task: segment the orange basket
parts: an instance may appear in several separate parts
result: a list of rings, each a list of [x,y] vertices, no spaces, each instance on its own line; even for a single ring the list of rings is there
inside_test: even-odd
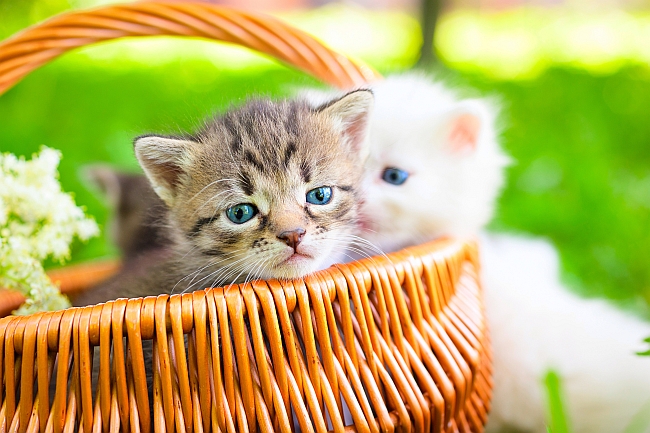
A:
[[[0,319],[0,432],[166,432],[375,432],[481,432],[487,419],[491,392],[490,348],[482,302],[476,245],[472,242],[442,240],[387,255],[339,265],[293,281],[260,281],[180,295],[118,300],[99,305],[21,317],[10,316]],[[269,16],[201,3],[146,2],[65,14],[26,30],[0,44],[0,93],[4,92],[32,70],[73,48],[126,36],[176,35],[208,38],[242,45],[273,57],[339,88],[351,88],[379,78],[377,72],[325,47],[309,35]],[[55,276],[68,290],[81,290],[116,270],[116,265],[99,264],[60,270]],[[9,312],[21,299],[15,293],[1,291],[0,311]],[[153,402],[148,396],[145,371],[153,371]],[[142,345],[153,344],[153,360],[145,360]],[[99,377],[92,377],[93,362],[99,362]]]

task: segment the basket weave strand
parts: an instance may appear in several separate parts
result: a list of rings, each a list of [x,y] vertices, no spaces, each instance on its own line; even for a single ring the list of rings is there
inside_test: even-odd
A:
[[[296,281],[263,281],[178,295],[114,301],[95,306],[29,316],[0,318],[0,431],[54,433],[75,431],[92,432],[183,432],[324,431],[391,432],[481,432],[487,419],[491,394],[491,356],[478,277],[478,257],[475,244],[448,240],[415,247],[390,255],[337,266]],[[175,35],[202,37],[236,43],[272,56],[339,88],[355,87],[378,78],[377,73],[334,52],[306,34],[270,17],[201,3],[164,3],[146,2],[61,15],[0,43],[0,94],[32,70],[71,49],[96,42],[128,36]],[[94,264],[56,273],[65,290],[74,291],[90,285],[116,269],[114,264]],[[11,311],[21,299],[10,292],[0,292],[0,311]],[[146,384],[147,370],[153,371],[153,395],[150,400]],[[153,346],[153,359],[144,359],[146,345]],[[94,363],[99,363],[98,376],[92,377]]]

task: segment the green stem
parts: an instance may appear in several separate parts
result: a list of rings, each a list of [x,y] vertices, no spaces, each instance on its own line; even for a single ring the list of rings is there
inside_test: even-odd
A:
[[[544,382],[547,395],[548,415],[549,420],[548,429],[549,433],[569,433],[570,431],[568,420],[565,409],[565,404],[564,404],[560,377],[555,371],[549,370],[544,378]]]

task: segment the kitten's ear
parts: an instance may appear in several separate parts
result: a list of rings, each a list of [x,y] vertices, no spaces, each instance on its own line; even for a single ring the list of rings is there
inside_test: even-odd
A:
[[[350,92],[339,98],[328,102],[315,110],[327,116],[334,121],[335,127],[339,129],[344,139],[344,142],[350,152],[358,156],[361,160],[365,160],[369,153],[369,147],[368,132],[370,117],[374,103],[374,97],[372,91],[365,89],[361,89]]]
[[[189,151],[196,143],[181,139],[149,135],[136,138],[134,145],[136,156],[157,195],[169,206],[173,205],[181,179],[189,162]]]
[[[481,104],[480,100],[467,100],[460,103],[448,116],[443,130],[443,134],[447,147],[451,152],[458,153],[470,153],[476,150],[483,130],[487,121],[486,111],[488,108]]]
[[[81,168],[80,174],[83,180],[99,191],[107,200],[110,205],[114,207],[119,203],[122,192],[122,186],[119,173],[113,168],[108,165],[102,164],[93,164]]]

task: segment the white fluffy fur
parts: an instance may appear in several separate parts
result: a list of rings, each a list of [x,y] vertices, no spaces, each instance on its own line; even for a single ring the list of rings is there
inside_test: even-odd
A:
[[[454,94],[442,86],[415,75],[392,76],[374,87],[376,103],[370,129],[371,153],[366,166],[366,201],[363,212],[367,217],[368,231],[363,236],[385,250],[395,250],[414,243],[418,238],[429,239],[443,234],[461,237],[475,234],[477,229],[487,223],[493,212],[496,197],[503,183],[503,168],[509,161],[497,145],[496,137],[494,111],[488,102],[476,99],[459,101]],[[477,117],[481,125],[476,151],[451,152],[447,140],[448,124],[463,113]],[[406,183],[400,186],[391,185],[380,179],[385,167],[396,167],[407,171],[410,175]]]
[[[513,236],[483,234],[480,239],[486,305],[494,349],[494,397],[487,431],[546,432],[543,378],[548,369],[554,369],[562,376],[571,425],[576,433],[622,432],[650,398],[650,360],[634,355],[642,339],[650,334],[650,326],[619,311],[602,301],[581,299],[563,288],[559,280],[557,255],[553,247],[544,241]],[[499,147],[495,127],[496,108],[484,99],[461,100],[443,86],[421,76],[409,74],[390,77],[373,87],[376,103],[370,129],[371,153],[367,167],[365,215],[369,231],[363,236],[388,251],[445,235],[464,236],[479,233],[492,216],[496,198],[503,182],[503,169],[508,160]],[[480,127],[475,149],[454,150],[448,141],[448,124],[462,113],[477,117]],[[380,178],[385,167],[396,167],[410,172],[408,180],[401,186],[390,185]],[[322,97],[312,93],[311,98],[315,101]]]
[[[542,382],[545,372],[551,367],[561,375],[570,423],[575,433],[622,433],[650,399],[650,360],[633,354],[650,332],[648,324],[626,315],[603,301],[582,299],[567,291],[559,282],[558,259],[554,247],[542,240],[503,235],[482,235],[480,241],[487,316],[491,327],[494,358],[494,386],[493,405],[488,425],[488,432],[498,432],[507,427],[529,432],[545,432],[545,398]]]
[[[510,162],[498,145],[495,124],[495,109],[490,101],[475,99],[459,100],[456,95],[441,84],[433,83],[423,76],[409,74],[392,76],[372,87],[375,98],[374,112],[370,122],[371,152],[366,164],[364,215],[367,226],[363,236],[385,251],[391,251],[445,234],[460,237],[471,236],[491,218],[496,198],[504,180],[503,168]],[[481,126],[475,151],[450,152],[446,139],[448,123],[462,114],[470,114],[478,119]],[[389,185],[380,178],[385,167],[395,167],[408,171],[410,175],[406,184],[401,186]],[[331,98],[331,93],[308,91],[303,93],[316,105]]]

